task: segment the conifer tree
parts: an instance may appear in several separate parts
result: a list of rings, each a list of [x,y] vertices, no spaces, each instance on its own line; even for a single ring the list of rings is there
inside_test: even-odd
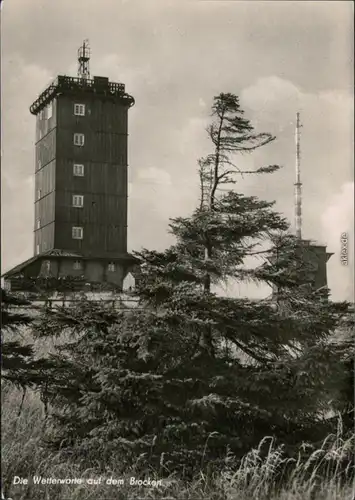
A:
[[[55,367],[53,363],[47,358],[37,358],[33,344],[27,340],[25,326],[28,332],[32,324],[35,320],[36,307],[28,300],[23,297],[13,294],[1,289],[1,325],[2,329],[1,348],[1,372],[2,379],[5,383],[9,383],[25,392],[27,388],[38,389],[43,393],[44,388],[48,382],[48,377]]]
[[[323,439],[328,426],[322,420],[321,414],[343,377],[342,365],[327,342],[347,304],[331,304],[326,291],[314,291],[307,282],[308,270],[300,255],[300,244],[288,231],[288,222],[275,211],[272,203],[238,193],[233,188],[240,174],[259,174],[276,172],[279,167],[272,165],[243,173],[238,157],[274,141],[270,134],[256,134],[250,122],[244,117],[237,97],[232,94],[221,94],[214,99],[211,125],[208,129],[212,153],[199,161],[201,201],[191,216],[174,218],[169,226],[177,242],[164,252],[144,250],[138,253],[142,275],[137,287],[140,309],[128,315],[85,302],[74,311],[48,312],[38,330],[38,334],[59,333],[65,328],[71,331],[73,341],[60,347],[60,358],[71,364],[66,385],[53,386],[53,426],[46,439],[55,446],[64,446],[73,457],[77,454],[100,459],[103,465],[118,453],[123,464],[128,465],[140,457],[142,463],[169,469],[198,470],[207,463],[218,465],[229,449],[239,457],[258,444],[265,435],[273,435],[291,448],[306,440]],[[242,282],[266,283],[277,292],[277,299],[254,300],[241,297],[226,297],[216,293],[215,286],[227,280]],[[250,255],[261,260],[258,266],[250,268],[245,262]],[[222,185],[231,187],[228,192],[219,192]]]
[[[335,409],[340,413],[342,420],[344,434],[353,434],[355,421],[355,388],[354,384],[355,374],[355,332],[354,309],[350,307],[348,311],[344,315],[338,327],[336,336],[333,340],[332,345],[334,350],[340,358],[344,368],[345,374],[344,384],[339,387],[340,395],[336,400]]]
[[[2,335],[2,376],[4,380],[9,380],[19,386],[25,386],[27,382],[26,372],[31,363],[34,354],[31,345],[22,345],[19,340],[9,340],[4,338],[5,332],[16,333],[21,327],[29,325],[33,318],[24,312],[23,307],[29,305],[28,301],[22,298],[11,295],[1,288],[1,313]]]

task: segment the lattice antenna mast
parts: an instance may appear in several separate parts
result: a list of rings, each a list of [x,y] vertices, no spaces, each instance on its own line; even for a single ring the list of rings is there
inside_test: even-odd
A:
[[[84,40],[82,45],[78,50],[78,77],[85,80],[90,79],[90,69],[89,65],[90,59],[90,49],[88,40]]]
[[[300,114],[301,113],[297,112],[296,127],[296,137],[295,135],[296,142],[296,171],[295,194],[295,219],[296,237],[301,240],[302,236],[302,188],[300,167],[301,165],[300,139],[300,130],[302,126],[300,122]]]

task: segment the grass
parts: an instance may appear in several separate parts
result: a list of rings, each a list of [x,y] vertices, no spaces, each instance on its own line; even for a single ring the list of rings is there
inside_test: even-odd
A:
[[[350,456],[354,445],[354,438],[343,440],[341,425],[336,436],[328,436],[319,449],[313,452],[307,461],[285,459],[282,448],[275,446],[272,437],[265,437],[258,449],[252,450],[244,458],[237,466],[232,456],[227,455],[224,469],[216,476],[207,478],[202,472],[189,484],[175,479],[173,475],[157,486],[146,486],[129,485],[131,478],[144,479],[135,475],[134,469],[127,474],[120,473],[119,460],[102,474],[94,468],[86,469],[79,463],[73,464],[63,459],[60,454],[54,454],[41,447],[40,442],[43,426],[44,412],[38,396],[30,391],[26,394],[24,400],[21,392],[3,384],[2,399],[2,486],[6,497],[15,500],[129,500],[148,499],[185,500],[354,500],[353,482],[353,466],[348,465],[346,480],[340,481],[339,473],[340,466],[345,456]],[[40,476],[44,478],[81,479],[82,484],[33,484],[33,476]],[[282,488],[277,489],[276,473],[287,467],[290,471],[288,479]],[[28,484],[12,484],[15,476],[28,479]],[[123,480],[124,484],[109,485],[105,482],[111,477],[117,480]],[[265,458],[261,458],[261,449],[268,445],[268,453]],[[151,472],[150,479],[160,479]],[[99,482],[101,484],[88,484],[88,480]]]

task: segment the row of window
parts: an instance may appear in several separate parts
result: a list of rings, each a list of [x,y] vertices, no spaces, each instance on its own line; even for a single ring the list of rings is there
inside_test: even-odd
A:
[[[84,228],[75,226],[76,227],[72,227],[72,239],[77,239],[82,240],[83,238],[83,229]],[[41,220],[39,217],[36,222],[36,229],[40,229],[41,227]]]
[[[84,204],[84,196],[82,195],[73,195],[72,198],[72,207],[79,208],[83,208]],[[42,193],[41,189],[38,189],[37,192],[37,199],[40,199],[41,197],[41,193]],[[38,217],[37,222],[37,229],[39,229],[41,225],[40,223],[40,219]]]
[[[73,263],[73,267],[75,270],[79,270],[83,269],[83,262],[78,260]],[[107,265],[107,270],[110,272],[114,272],[116,271],[116,267],[115,263],[112,262]]]
[[[73,227],[72,228],[72,239],[82,240],[83,238],[83,227],[75,226]],[[40,229],[41,227],[41,220],[39,219],[37,219],[36,225],[36,229]]]
[[[51,101],[46,107],[41,110],[39,114],[39,118],[40,120],[47,119],[47,120],[51,118],[53,114],[53,101]],[[85,104],[74,103],[74,115],[79,116],[85,116]]]
[[[75,133],[73,138],[73,142],[75,146],[83,147],[85,142],[85,138],[84,134],[80,133]],[[42,139],[43,136],[47,134],[48,130],[48,126],[47,125],[42,133],[42,129],[39,129],[39,140]]]
[[[84,176],[84,165],[82,164],[74,164],[73,167],[73,175],[81,177]],[[73,197],[73,206],[79,207],[83,206],[83,202],[82,200],[82,204],[79,199],[75,199],[75,201]],[[42,196],[42,191],[41,189],[37,189],[37,200],[39,200]],[[82,195],[81,198],[83,198]],[[74,195],[77,196],[79,195]]]
[[[83,262],[79,260],[73,262],[73,269],[78,270],[84,269],[83,268]],[[111,272],[115,272],[116,270],[116,264],[112,262],[110,262],[107,266],[107,271]],[[48,271],[50,271],[50,261],[45,261],[44,264],[45,269]]]
[[[48,120],[52,117],[53,111],[52,101],[48,106],[40,111],[39,116],[40,121],[45,119]],[[79,116],[85,116],[85,104],[74,104],[74,115]],[[84,146],[84,134],[74,134],[74,144],[78,146]],[[39,141],[45,135],[47,134],[48,130],[48,122],[44,122],[44,128],[43,132],[41,127],[38,131],[39,137]]]
[[[85,142],[85,138],[84,134],[80,133],[75,133],[74,135],[73,142],[74,140],[74,145],[81,147],[83,147]],[[74,105],[74,115],[79,116],[85,116],[85,105],[76,103]]]
[[[79,147],[83,147],[85,143],[85,135],[82,133],[74,133],[73,139],[73,143],[74,145]],[[43,135],[41,130],[39,130],[39,139],[41,139]],[[46,131],[45,132],[46,134]]]
[[[84,176],[84,165],[82,164],[74,164],[73,167],[73,175],[76,176]],[[42,167],[42,163],[41,160],[38,160],[38,169],[39,171]]]
[[[73,195],[72,200],[72,206],[75,207],[80,207],[80,208],[84,206],[84,195]],[[73,164],[73,176],[84,176],[84,164]],[[72,239],[83,239],[83,227],[72,227]],[[78,133],[74,133],[74,145],[83,146],[85,142],[85,138],[84,134]],[[74,106],[74,115],[81,116],[85,116],[85,105],[76,103]],[[52,104],[52,103],[40,112],[40,119],[43,119],[44,117],[49,118],[52,116]],[[36,226],[38,230],[41,226],[41,220],[37,218],[37,222]],[[42,196],[40,188],[37,192],[38,199]],[[41,168],[41,163],[39,160],[38,167]]]

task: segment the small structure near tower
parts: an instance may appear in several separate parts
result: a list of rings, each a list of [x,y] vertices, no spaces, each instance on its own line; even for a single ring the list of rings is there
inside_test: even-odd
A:
[[[296,239],[296,246],[295,265],[301,274],[306,273],[307,277],[307,282],[313,291],[328,288],[327,277],[327,263],[329,259],[333,254],[328,252],[325,245],[302,237],[302,191],[301,168],[301,155],[300,132],[301,128],[300,113],[298,112],[296,116],[296,128],[295,133],[296,151],[294,195],[294,223]],[[272,300],[279,302],[279,289],[275,284],[272,288]]]
[[[30,111],[36,118],[35,167],[35,198],[34,257],[3,274],[8,287],[20,290],[26,281],[42,276],[55,279],[73,277],[80,284],[111,284],[118,288],[122,288],[124,277],[136,260],[127,251],[128,161],[127,157],[128,137],[128,111],[134,104],[134,98],[125,92],[125,84],[110,81],[105,77],[90,77],[90,49],[86,40],[78,51],[78,77],[60,75],[44,90],[30,107]]]
[[[296,168],[295,191],[295,230],[296,236],[300,243],[301,251],[301,257],[305,264],[309,265],[310,269],[312,286],[314,290],[327,287],[327,262],[333,254],[326,251],[326,245],[324,245],[308,240],[302,238],[302,193],[301,170],[301,145],[300,143],[301,133],[300,133],[302,125],[300,121],[300,113],[297,111],[296,120],[296,129],[295,133],[296,145]]]

